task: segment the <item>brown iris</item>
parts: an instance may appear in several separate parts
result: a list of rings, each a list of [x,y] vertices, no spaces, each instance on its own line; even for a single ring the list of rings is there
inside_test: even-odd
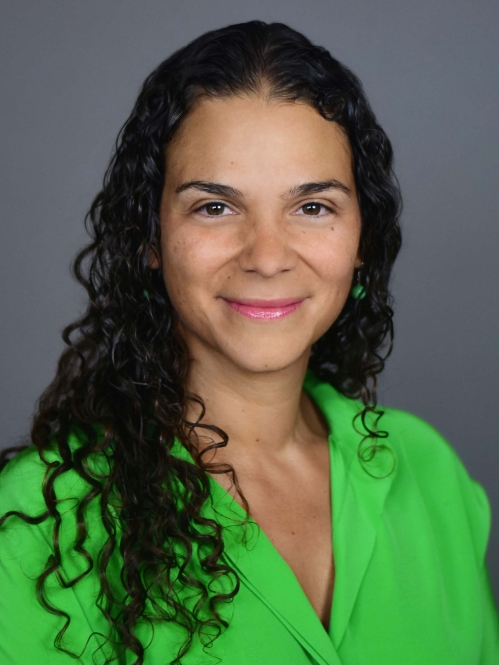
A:
[[[309,209],[313,208],[317,209],[317,212],[319,212],[321,207],[321,204],[315,203],[308,203],[301,207],[306,210],[311,210]],[[308,214],[308,213],[309,212],[305,213]]]

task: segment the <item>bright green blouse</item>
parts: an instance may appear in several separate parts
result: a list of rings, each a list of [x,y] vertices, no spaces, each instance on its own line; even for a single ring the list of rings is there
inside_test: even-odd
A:
[[[345,396],[307,370],[304,387],[329,423],[333,548],[336,573],[329,630],[325,630],[294,574],[263,531],[253,521],[245,543],[238,520],[246,516],[242,507],[210,476],[211,500],[204,505],[204,514],[224,525],[225,560],[236,570],[242,583],[238,595],[220,610],[230,625],[206,651],[197,637],[183,662],[187,665],[310,665],[499,665],[499,621],[485,558],[491,524],[490,505],[484,488],[470,476],[452,446],[427,422],[402,410],[386,407],[378,426],[390,434],[383,441],[395,455],[381,454],[362,468],[356,454],[362,434],[355,431],[352,420],[363,404]],[[8,519],[0,530],[0,664],[5,665],[62,665],[77,662],[54,648],[53,639],[65,621],[43,609],[36,598],[35,580],[51,551],[52,520],[29,526],[15,516]],[[95,635],[86,643],[92,632],[108,633],[107,623],[96,604],[99,582],[93,571],[71,588],[63,588],[55,576],[50,577],[49,599],[72,617],[64,645],[81,655],[83,665],[104,662],[102,651],[92,655],[102,640]],[[11,509],[39,515],[45,508],[40,489],[45,468],[32,445],[7,464],[0,477],[0,514]],[[54,481],[62,517],[61,546],[63,569],[68,578],[85,569],[85,560],[71,550],[76,534],[75,506],[90,487],[72,470]],[[144,665],[168,665],[186,634],[174,623],[158,622],[152,628],[141,621],[136,633],[147,647]],[[90,535],[85,546],[95,558],[106,537],[100,518],[98,502],[91,502],[86,512]],[[176,439],[173,453],[193,462],[186,450]],[[111,573],[118,585],[120,565],[119,553],[112,562]],[[122,665],[130,665],[136,658],[131,653],[117,661]],[[69,445],[76,447],[79,441],[72,434]],[[394,472],[382,478],[394,464]],[[55,451],[46,457],[57,459]]]

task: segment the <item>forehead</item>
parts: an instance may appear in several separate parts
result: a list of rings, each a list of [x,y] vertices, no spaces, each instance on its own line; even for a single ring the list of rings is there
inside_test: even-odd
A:
[[[302,102],[284,102],[268,101],[257,94],[213,99],[203,98],[185,118],[178,132],[166,149],[167,171],[181,178],[191,174],[192,169],[209,169],[215,172],[228,169],[258,169],[263,173],[285,169],[290,175],[292,171],[309,170],[322,171],[326,168],[333,169],[337,175],[351,180],[351,151],[348,139],[344,131],[337,123],[324,119],[314,107]]]

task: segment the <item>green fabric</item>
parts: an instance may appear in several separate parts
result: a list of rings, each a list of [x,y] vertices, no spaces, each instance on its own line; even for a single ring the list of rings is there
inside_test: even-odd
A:
[[[363,405],[346,397],[308,371],[303,386],[326,417],[330,427],[333,539],[336,574],[329,634],[323,627],[293,573],[264,533],[253,523],[244,544],[238,522],[246,513],[211,476],[212,500],[205,505],[203,513],[225,525],[225,560],[238,571],[242,587],[232,603],[221,610],[230,627],[205,652],[198,639],[183,661],[186,665],[218,663],[236,665],[497,665],[499,661],[499,620],[485,559],[491,524],[490,504],[482,486],[471,478],[454,449],[432,426],[416,416],[387,406],[378,426],[390,434],[384,442],[395,456],[395,470],[383,478],[394,462],[387,452],[364,464],[370,474],[361,467],[356,453],[362,434],[355,431],[351,420]],[[36,600],[35,580],[51,551],[52,519],[32,526],[13,516],[0,529],[0,664],[5,665],[59,665],[77,662],[54,648],[53,641],[64,620],[45,611]],[[71,588],[63,588],[55,576],[49,577],[49,598],[72,618],[63,644],[81,654],[92,631],[108,634],[107,623],[96,604],[99,585],[96,573],[90,573]],[[37,515],[45,509],[40,489],[45,469],[33,445],[10,462],[0,476],[0,514],[14,509]],[[67,472],[54,481],[62,520],[60,541],[65,580],[86,569],[85,559],[71,550],[76,534],[76,504],[90,487],[74,472]],[[168,665],[186,635],[173,623],[155,623],[154,632],[142,621],[137,634],[148,647],[144,665]],[[86,508],[90,535],[85,546],[95,558],[106,538],[96,500]],[[103,662],[110,645],[91,657],[102,638],[92,636],[80,660],[84,665]],[[111,578],[119,591],[119,554],[111,561]],[[192,462],[185,448],[176,440],[174,453]],[[135,662],[131,653],[119,661],[121,665]],[[47,459],[58,459],[55,452],[47,455]],[[222,580],[217,588],[229,590]],[[79,445],[73,435],[71,447]]]

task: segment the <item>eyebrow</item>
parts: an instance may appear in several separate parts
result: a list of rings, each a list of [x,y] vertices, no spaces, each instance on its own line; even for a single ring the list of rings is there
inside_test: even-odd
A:
[[[347,186],[339,181],[334,179],[324,181],[304,183],[293,187],[281,196],[281,198],[291,198],[297,196],[315,194],[331,189],[336,189],[348,195],[351,195],[351,189]],[[230,186],[219,183],[195,180],[181,184],[176,188],[175,192],[180,193],[190,188],[194,188],[209,193],[221,196],[245,199],[244,195],[241,191]]]

